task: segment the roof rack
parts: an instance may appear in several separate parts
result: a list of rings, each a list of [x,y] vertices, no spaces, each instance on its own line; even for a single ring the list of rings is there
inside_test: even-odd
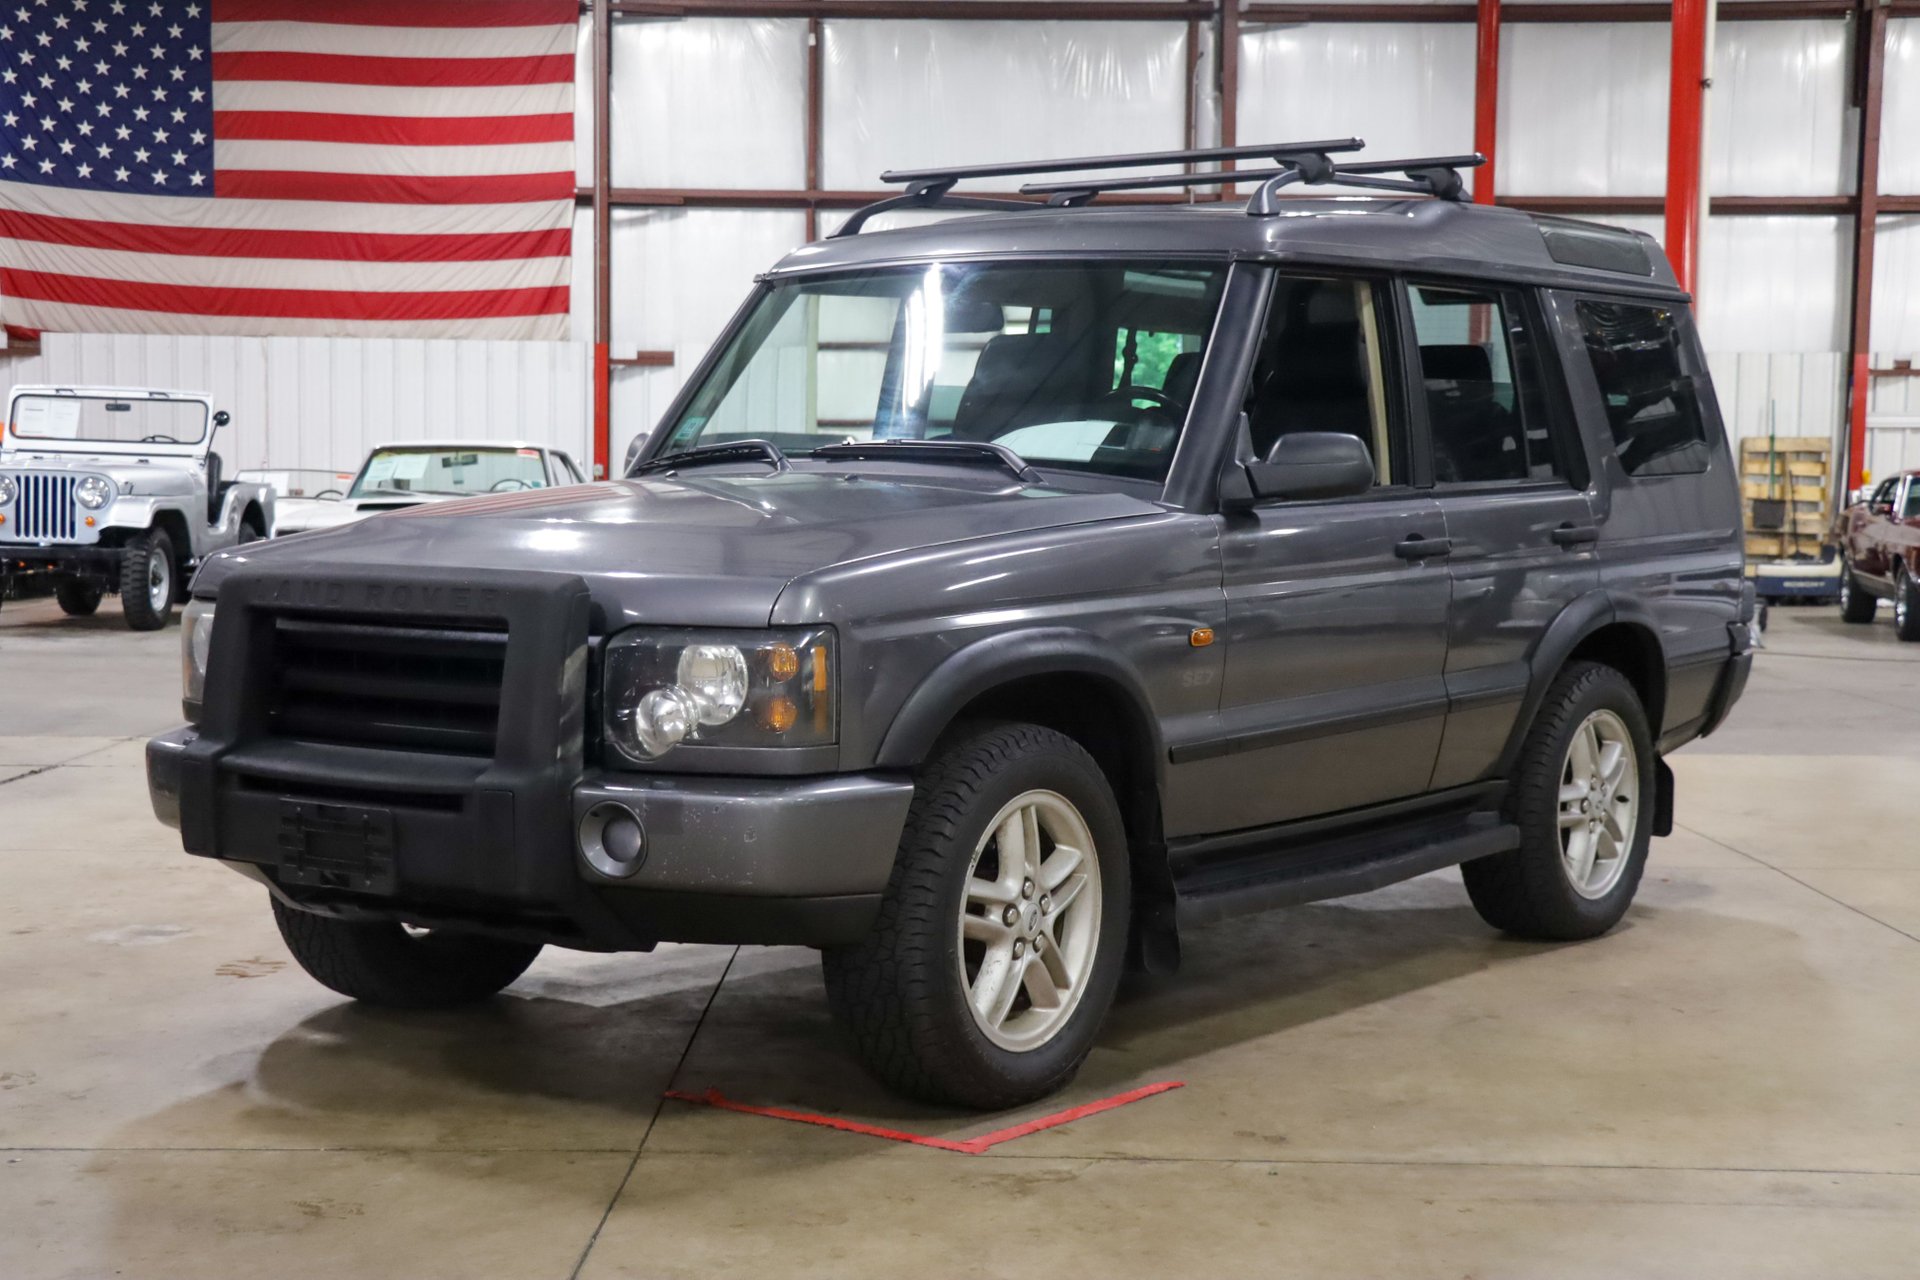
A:
[[[1265,159],[1274,162],[1274,168],[1059,180],[1022,185],[1020,195],[1046,196],[1049,207],[1081,207],[1107,192],[1259,182],[1244,209],[1251,216],[1271,216],[1279,211],[1282,189],[1295,183],[1340,185],[1429,196],[1454,202],[1468,198],[1459,170],[1485,165],[1484,155],[1474,154],[1340,163],[1333,156],[1364,149],[1361,139],[1348,139],[1206,148],[882,173],[882,182],[906,184],[904,193],[858,208],[834,235],[855,236],[872,216],[897,208],[965,208],[1019,210],[1034,207],[1026,201],[951,194],[955,183],[970,178],[1070,173],[1079,170],[1134,168],[1206,161]]]
[[[905,192],[861,207],[833,234],[835,238],[855,235],[877,214],[900,208],[964,208],[998,210],[1019,210],[1033,207],[1032,202],[951,194],[953,186],[964,179],[1050,174],[1099,169],[1141,168],[1172,164],[1245,159],[1266,159],[1280,165],[1361,150],[1365,143],[1357,138],[1096,156],[886,172],[879,179],[886,184],[905,184]],[[1181,184],[1137,178],[1121,187],[1174,185]],[[1206,175],[1173,175],[1202,178]]]

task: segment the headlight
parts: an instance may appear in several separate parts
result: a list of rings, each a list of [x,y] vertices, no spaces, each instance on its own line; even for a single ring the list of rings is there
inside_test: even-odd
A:
[[[183,612],[181,630],[183,686],[183,698],[186,703],[197,706],[203,699],[215,614],[215,604],[209,601],[196,600],[189,603]]]
[[[637,628],[613,637],[606,647],[604,697],[605,735],[620,753],[635,761],[653,761],[678,745],[774,748],[829,745],[836,740],[833,633],[825,628],[775,632],[690,631]]]
[[[75,497],[80,505],[89,509],[96,510],[107,504],[114,495],[113,484],[104,477],[91,475],[81,479],[75,487]]]
[[[0,475],[0,506],[12,505],[18,494],[18,486],[16,481],[11,475]]]

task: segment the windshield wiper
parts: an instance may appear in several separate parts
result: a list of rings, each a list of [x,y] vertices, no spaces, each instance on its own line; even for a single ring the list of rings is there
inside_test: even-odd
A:
[[[760,461],[770,464],[776,474],[792,469],[786,455],[769,440],[750,439],[706,445],[657,456],[635,466],[627,475],[636,476],[662,471],[672,471],[694,466]]]
[[[917,454],[930,463],[984,464],[1003,469],[1025,483],[1042,483],[1042,478],[1037,471],[1016,453],[1005,446],[989,442],[958,440],[902,440],[851,441],[819,447],[810,452],[809,457],[824,459],[899,461],[917,460],[904,455]]]

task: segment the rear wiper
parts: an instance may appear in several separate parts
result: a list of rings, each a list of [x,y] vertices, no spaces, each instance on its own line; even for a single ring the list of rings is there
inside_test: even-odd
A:
[[[750,439],[701,446],[658,456],[635,466],[628,474],[636,476],[662,471],[672,471],[694,466],[760,461],[770,464],[776,473],[790,471],[790,464],[785,454],[772,442],[759,439]]]
[[[1042,477],[1019,455],[1005,446],[989,442],[956,440],[903,440],[850,441],[816,448],[808,455],[814,458],[879,461],[907,461],[910,454],[921,454],[926,461],[965,464],[985,464],[1002,468],[1024,483],[1042,483]]]

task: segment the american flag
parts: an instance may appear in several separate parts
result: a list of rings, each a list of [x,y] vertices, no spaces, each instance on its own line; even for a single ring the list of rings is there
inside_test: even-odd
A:
[[[574,187],[573,108],[577,0],[0,0],[0,322],[35,331],[533,338],[565,338]]]

